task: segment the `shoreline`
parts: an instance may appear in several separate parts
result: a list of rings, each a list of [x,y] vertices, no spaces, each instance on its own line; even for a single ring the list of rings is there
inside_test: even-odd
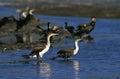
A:
[[[97,7],[97,8],[93,6],[77,6],[71,7],[73,6],[67,7],[54,7],[40,6],[36,7],[38,6],[35,7],[35,8],[37,12],[37,13],[47,15],[63,16],[67,16],[82,17],[89,17],[94,16],[98,18],[120,18],[120,14],[118,13],[120,13],[120,9],[118,8],[114,8],[116,9],[112,8],[101,8]]]

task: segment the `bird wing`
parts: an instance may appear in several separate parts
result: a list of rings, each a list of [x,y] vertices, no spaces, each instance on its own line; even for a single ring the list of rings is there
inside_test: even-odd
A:
[[[45,48],[35,47],[30,53],[29,55],[31,56],[36,55],[38,55],[40,51],[41,51]]]
[[[59,35],[61,38],[66,37],[72,37],[72,35],[67,29],[61,28],[59,30]]]
[[[57,52],[57,54],[62,55],[64,55],[71,56],[73,52],[73,49],[65,48],[67,49],[61,49],[61,50]]]

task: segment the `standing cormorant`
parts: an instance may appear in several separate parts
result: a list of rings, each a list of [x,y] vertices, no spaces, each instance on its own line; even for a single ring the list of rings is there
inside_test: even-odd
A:
[[[50,43],[50,37],[57,35],[59,35],[55,33],[51,33],[49,34],[48,34],[47,38],[47,42],[44,48],[39,47],[35,47],[30,53],[31,54],[25,55],[21,55],[25,58],[36,57],[41,61],[42,61],[42,58],[45,53],[49,50],[51,44]]]
[[[63,58],[67,60],[72,56],[76,55],[78,53],[79,49],[78,42],[83,40],[79,38],[80,39],[76,39],[75,42],[75,48],[74,49],[68,48],[62,49],[57,52],[57,56],[56,56],[50,59],[55,60],[57,58]]]
[[[96,17],[91,17],[91,22],[87,24],[81,24],[79,25],[76,33],[74,34],[81,37],[85,34],[89,34],[95,27],[96,19]]]

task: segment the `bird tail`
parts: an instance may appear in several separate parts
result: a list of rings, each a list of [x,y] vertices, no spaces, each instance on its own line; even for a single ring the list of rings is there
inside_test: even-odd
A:
[[[28,59],[30,58],[29,55],[22,55],[23,58]]]
[[[60,56],[56,56],[49,59],[54,60]]]

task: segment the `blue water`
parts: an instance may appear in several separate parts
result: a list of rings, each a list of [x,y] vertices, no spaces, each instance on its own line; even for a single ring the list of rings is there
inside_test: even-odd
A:
[[[44,55],[43,59],[43,63],[38,64],[36,59],[31,59],[27,60],[22,58],[21,55],[26,54],[27,54],[32,50],[22,50],[8,51],[0,52],[0,78],[3,79],[50,79],[120,79],[120,19],[103,19],[97,18],[96,26],[94,30],[91,34],[94,38],[94,41],[87,43],[82,43],[84,42],[79,43],[80,50],[78,54],[75,56],[71,57],[70,61],[65,61],[60,59],[56,60],[50,60],[48,59],[56,55],[56,53],[59,49],[67,47],[73,48],[73,40],[75,39],[63,39],[64,41],[56,44],[56,43],[51,45],[54,47],[52,48]],[[76,26],[81,23],[85,23],[89,22],[90,18],[78,17],[69,17],[53,16],[35,15],[41,19],[41,21],[49,21],[53,24],[52,25],[64,26],[64,22],[67,21],[69,24],[70,25]],[[1,9],[5,9],[1,13],[0,11],[0,15],[5,16],[12,13],[15,9],[11,9],[2,7],[0,10],[1,11]],[[16,13],[15,16],[17,16]]]

